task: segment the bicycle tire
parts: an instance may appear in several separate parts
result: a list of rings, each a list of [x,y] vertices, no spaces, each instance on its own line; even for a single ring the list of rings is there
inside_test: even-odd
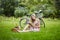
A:
[[[45,29],[45,23],[42,18],[38,18],[40,19],[40,25],[43,25]],[[43,24],[41,24],[42,21]]]
[[[19,23],[21,28],[23,28],[24,23],[22,26],[22,22],[23,20],[28,20],[25,18],[21,18],[23,19],[20,19]],[[26,21],[25,22],[26,25]]]

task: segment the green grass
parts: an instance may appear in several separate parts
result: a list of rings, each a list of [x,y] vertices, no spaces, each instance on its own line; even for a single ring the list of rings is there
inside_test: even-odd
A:
[[[19,26],[18,22],[19,24],[19,18],[9,17],[4,17],[0,16],[0,40],[60,40],[60,20],[56,19],[57,20],[47,19],[45,18],[44,20],[46,24],[46,28],[41,27],[41,28],[40,32],[27,32],[23,33],[13,32],[10,30],[16,26],[16,22]]]

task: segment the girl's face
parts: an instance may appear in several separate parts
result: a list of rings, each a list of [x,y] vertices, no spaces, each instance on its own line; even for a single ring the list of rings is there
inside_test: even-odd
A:
[[[31,19],[35,20],[37,18],[35,16],[31,16]]]

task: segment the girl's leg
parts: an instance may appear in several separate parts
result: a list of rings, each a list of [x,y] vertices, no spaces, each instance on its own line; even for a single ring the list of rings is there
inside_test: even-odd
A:
[[[27,30],[28,26],[29,27],[28,23],[23,30],[23,31]]]

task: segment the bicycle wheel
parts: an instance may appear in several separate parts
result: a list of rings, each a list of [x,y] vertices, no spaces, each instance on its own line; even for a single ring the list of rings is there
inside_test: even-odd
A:
[[[38,18],[40,19],[40,26],[45,28],[45,23],[42,18]]]
[[[27,23],[27,19],[26,18],[22,18],[22,20],[21,18],[19,23],[21,28],[23,28],[27,25],[26,21]]]

